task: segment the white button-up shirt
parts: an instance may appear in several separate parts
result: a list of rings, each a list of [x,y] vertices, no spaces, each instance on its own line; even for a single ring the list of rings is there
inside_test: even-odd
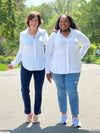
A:
[[[13,66],[14,67],[18,65],[21,60],[24,67],[25,68],[28,70],[32,71],[35,70],[43,70],[45,67],[44,51],[44,44],[46,44],[48,40],[48,35],[46,31],[46,30],[38,28],[38,30],[34,39],[33,36],[29,35],[28,32],[28,27],[27,29],[21,32],[20,35],[20,47],[18,52],[14,61],[11,62],[11,63]]]
[[[57,74],[64,74],[73,73],[77,73],[81,71],[81,59],[86,53],[90,45],[90,41],[89,40],[81,31],[74,29],[70,28],[71,32],[69,36],[67,38],[63,36],[60,32],[60,30],[56,33],[52,33],[48,41],[46,51],[46,73],[50,73],[50,71]],[[81,49],[79,49],[79,45],[81,45]]]

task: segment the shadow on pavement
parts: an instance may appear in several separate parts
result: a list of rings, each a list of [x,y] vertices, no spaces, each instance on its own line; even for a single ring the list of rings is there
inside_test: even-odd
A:
[[[48,128],[41,129],[40,124],[41,123],[33,124],[24,124],[26,123],[23,124],[15,129],[13,130],[0,130],[0,132],[4,132],[15,133],[100,133],[100,131],[95,131],[97,130],[93,131],[90,131],[79,128],[74,128],[73,126],[69,127],[61,124],[60,123],[54,126],[46,127]]]

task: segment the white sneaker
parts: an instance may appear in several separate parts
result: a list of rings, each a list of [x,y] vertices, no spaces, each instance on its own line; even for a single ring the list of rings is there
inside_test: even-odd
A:
[[[61,119],[60,123],[65,124],[69,123],[68,122],[68,119],[67,114],[63,114],[61,118]]]
[[[73,116],[72,121],[74,125],[74,127],[77,127],[78,128],[82,126],[81,122],[80,122],[78,117],[74,117]]]

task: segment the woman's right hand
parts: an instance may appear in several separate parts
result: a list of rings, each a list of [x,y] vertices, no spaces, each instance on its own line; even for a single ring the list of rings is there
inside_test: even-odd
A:
[[[47,73],[49,74],[46,74],[47,80],[51,83],[52,76],[51,73]]]
[[[7,67],[7,69],[13,69],[13,67],[10,63]]]

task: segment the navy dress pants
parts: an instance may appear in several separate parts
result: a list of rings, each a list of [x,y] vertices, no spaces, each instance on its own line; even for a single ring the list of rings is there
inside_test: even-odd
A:
[[[21,76],[21,86],[22,98],[23,98],[25,114],[27,114],[31,113],[31,104],[30,95],[30,91],[29,87],[32,75],[33,75],[34,81],[34,85],[35,91],[34,89],[35,94],[34,105],[34,114],[37,115],[41,113],[41,109],[42,97],[42,87],[44,82],[45,70],[30,71],[24,68],[22,64],[21,67],[21,74],[20,72]]]

